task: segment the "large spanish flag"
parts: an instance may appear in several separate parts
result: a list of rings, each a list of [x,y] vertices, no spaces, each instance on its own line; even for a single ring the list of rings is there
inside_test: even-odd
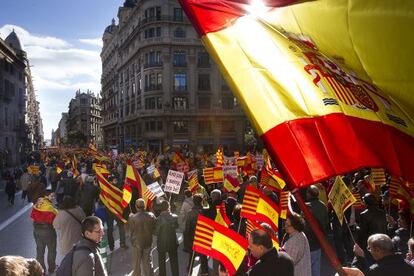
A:
[[[125,179],[125,184],[129,184],[131,186],[136,188],[138,192],[138,198],[143,198],[146,204],[146,208],[148,208],[151,204],[151,203],[155,198],[156,197],[154,193],[148,189],[146,184],[139,173],[137,171],[130,161],[128,161],[127,164]],[[126,191],[126,197],[128,197],[128,191]]]
[[[221,262],[225,266],[228,271],[229,275],[234,275],[243,260],[245,256],[248,245],[247,239],[230,229],[212,220],[201,215],[199,215],[197,221],[193,245],[193,250],[200,253],[211,257]]]
[[[384,1],[349,0],[335,1],[329,0],[307,1],[275,0],[180,0],[182,7],[200,35],[205,46],[216,62],[253,123],[276,165],[288,182],[298,188],[363,167],[380,167],[388,169],[390,173],[414,182],[414,129],[413,125],[414,111],[414,67],[411,63],[414,59],[412,28],[414,24],[414,1]]]
[[[52,224],[54,219],[58,213],[58,211],[54,208],[52,203],[50,199],[47,197],[42,197],[37,200],[37,201],[33,206],[32,212],[31,213],[31,217],[34,222]]]

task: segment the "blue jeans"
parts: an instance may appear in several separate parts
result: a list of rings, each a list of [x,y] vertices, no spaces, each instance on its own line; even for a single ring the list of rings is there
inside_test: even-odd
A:
[[[321,249],[316,249],[318,250],[311,251],[311,266],[312,276],[320,276],[320,272],[321,256]]]

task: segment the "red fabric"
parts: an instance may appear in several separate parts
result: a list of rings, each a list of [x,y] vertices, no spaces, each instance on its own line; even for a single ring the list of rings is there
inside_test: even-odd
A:
[[[179,0],[188,17],[193,24],[200,36],[202,36],[210,32],[214,32],[225,28],[232,24],[234,20],[246,14],[246,6],[253,0]],[[263,3],[270,7],[279,7],[288,5],[298,1],[296,0],[263,0]]]
[[[335,175],[341,175],[365,167],[380,167],[388,169],[392,174],[400,176],[409,181],[414,181],[414,163],[411,159],[414,155],[414,138],[396,129],[381,123],[350,116],[340,113],[335,113],[324,116],[289,121],[272,128],[261,136],[270,154],[282,173],[294,187],[305,187],[313,183],[321,181]]]

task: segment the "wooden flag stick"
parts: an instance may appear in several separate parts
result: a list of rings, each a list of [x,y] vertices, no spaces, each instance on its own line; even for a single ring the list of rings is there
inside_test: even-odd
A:
[[[191,276],[193,267],[193,263],[195,254],[195,252],[193,251],[190,264],[188,274],[188,276]]]
[[[352,232],[349,226],[346,216],[344,214],[344,219],[347,226],[347,230],[348,229],[351,236],[352,240],[354,244],[357,244],[354,237]]]
[[[321,246],[332,265],[338,273],[338,275],[342,276],[346,276],[345,272],[342,268],[342,266],[335,252],[331,246],[325,238],[323,233],[314,216],[310,211],[306,205],[303,199],[299,189],[293,189],[292,192],[300,208],[303,212],[306,219],[319,242]],[[293,185],[288,185],[291,187]]]

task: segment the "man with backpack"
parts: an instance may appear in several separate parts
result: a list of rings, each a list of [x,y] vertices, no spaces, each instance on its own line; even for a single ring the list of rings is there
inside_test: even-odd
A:
[[[104,264],[100,256],[98,246],[104,235],[104,230],[102,222],[97,216],[89,216],[84,219],[81,224],[82,233],[82,237],[80,240],[65,256],[57,270],[56,276],[82,276],[86,275],[91,276],[107,276]]]

